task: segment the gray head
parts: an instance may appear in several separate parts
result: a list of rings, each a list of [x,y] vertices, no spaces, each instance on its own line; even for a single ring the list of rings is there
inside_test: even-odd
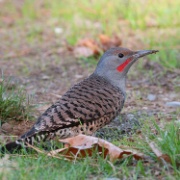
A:
[[[126,48],[119,47],[115,47],[108,50],[104,53],[99,62],[94,73],[107,79],[114,85],[119,87],[120,88],[125,92],[125,82],[126,76],[131,66],[141,57],[158,52],[157,50],[148,50],[132,51]]]

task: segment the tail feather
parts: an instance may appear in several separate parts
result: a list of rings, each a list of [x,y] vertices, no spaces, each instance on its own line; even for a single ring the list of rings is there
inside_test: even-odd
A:
[[[13,142],[8,143],[4,145],[1,147],[0,148],[0,152],[1,154],[17,152],[24,148],[27,150],[28,150],[27,144],[29,144],[33,145],[34,143],[38,143],[42,141],[43,142],[48,139],[49,133],[47,132],[42,132],[38,134],[39,133],[35,134],[30,134],[29,132],[27,133],[22,136],[17,140]],[[49,137],[50,140],[53,137]]]
[[[16,142],[12,142],[8,143],[0,148],[0,153],[4,154],[8,152],[9,153],[17,152],[18,151],[22,149],[23,148],[22,144],[20,144],[15,141]]]

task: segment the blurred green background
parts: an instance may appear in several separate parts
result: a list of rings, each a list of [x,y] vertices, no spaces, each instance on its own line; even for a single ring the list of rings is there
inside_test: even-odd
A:
[[[159,49],[160,51],[159,55],[156,60],[160,62],[164,66],[168,68],[179,68],[180,66],[179,56],[180,30],[180,13],[179,9],[180,5],[180,0],[122,0],[115,0],[111,1],[103,0],[85,0],[81,1],[75,0],[16,0],[12,1],[8,0],[0,0],[0,23],[1,43],[3,54],[7,53],[11,49],[16,48],[21,44],[35,45],[42,44],[47,44],[51,42],[57,43],[57,45],[62,46],[62,42],[66,42],[70,45],[75,45],[78,41],[80,39],[87,37],[94,39],[96,39],[99,34],[104,34],[110,36],[118,35],[122,40],[122,46],[128,47],[132,49],[140,49],[150,48]]]

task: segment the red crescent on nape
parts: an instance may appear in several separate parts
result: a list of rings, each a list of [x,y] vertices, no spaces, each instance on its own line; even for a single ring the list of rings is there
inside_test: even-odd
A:
[[[117,67],[117,71],[122,72],[125,68],[131,61],[131,58],[128,59],[120,65]]]

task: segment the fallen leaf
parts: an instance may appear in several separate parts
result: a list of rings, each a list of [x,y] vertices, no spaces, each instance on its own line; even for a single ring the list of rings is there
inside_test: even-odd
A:
[[[87,47],[75,47],[74,50],[74,55],[77,57],[89,57],[94,55],[93,51],[89,48]]]
[[[48,153],[48,156],[60,154],[62,154],[67,158],[73,159],[78,158],[82,158],[88,155],[88,156],[92,156],[97,150],[97,153],[101,155],[105,158],[108,154],[109,156],[111,161],[115,161],[114,160],[123,158],[123,156],[124,154],[129,155],[133,155],[134,158],[138,160],[144,158],[144,156],[142,153],[138,153],[134,151],[130,150],[123,150],[109,142],[105,141],[105,140],[90,136],[82,135],[78,135],[78,136],[61,140],[58,141],[65,143],[65,147],[64,148],[55,150]]]
[[[111,38],[108,36],[104,34],[100,34],[99,37],[99,39],[101,43],[102,50],[104,51],[108,50],[108,49],[113,47],[117,47],[121,45],[122,45],[122,40],[117,36],[111,37]]]
[[[83,39],[78,42],[78,46],[81,47],[86,47],[92,50],[94,55],[98,55],[100,52],[101,51],[99,46],[98,45],[94,40],[89,38],[84,38],[86,39]]]
[[[118,36],[110,37],[104,34],[100,34],[99,37],[99,42],[98,40],[94,40],[90,38],[81,39],[77,44],[75,48],[74,47],[74,52],[75,56],[80,57],[84,56],[85,57],[93,56],[94,55],[98,55],[102,52],[108,50],[110,48],[120,46],[122,43],[121,39]]]
[[[111,41],[110,37],[108,37],[108,36],[104,34],[100,34],[99,37],[100,41],[102,45],[106,45],[110,43]]]
[[[110,161],[113,161],[117,159],[121,159],[124,158],[124,155],[133,155],[133,156],[136,160],[145,159],[145,158],[144,154],[140,153],[135,152],[137,151],[131,150],[124,150],[116,146],[109,142],[105,141],[105,140],[90,136],[82,135],[78,135],[78,136],[61,140],[59,140],[60,142],[65,143],[64,148],[53,150],[48,153],[39,149],[36,147],[29,144],[27,144],[28,146],[29,147],[40,153],[46,154],[47,156],[66,160],[75,160],[90,156],[90,157],[96,154],[96,155],[100,155],[105,158],[108,156],[110,157]]]
[[[159,150],[154,142],[149,142],[151,143],[148,143],[150,147],[159,160],[163,160],[169,163],[171,163],[171,161],[170,157],[166,154],[164,154]]]

